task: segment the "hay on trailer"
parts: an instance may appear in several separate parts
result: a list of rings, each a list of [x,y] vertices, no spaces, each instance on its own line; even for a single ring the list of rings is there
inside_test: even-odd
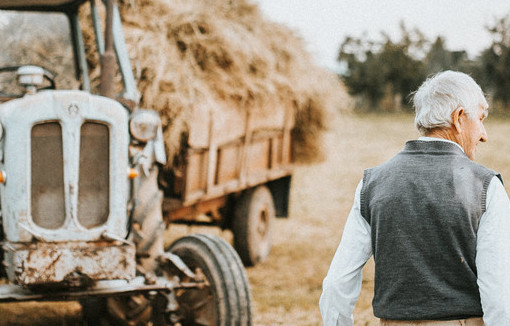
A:
[[[178,154],[183,135],[189,138],[191,119],[206,108],[214,116],[218,116],[225,107],[234,108],[242,112],[250,111],[271,117],[276,111],[291,107],[294,112],[293,152],[296,162],[311,162],[322,158],[320,136],[325,127],[326,115],[330,112],[345,107],[349,101],[345,91],[334,74],[316,66],[305,49],[304,41],[288,28],[265,19],[256,5],[247,0],[119,0],[126,40],[135,69],[140,93],[141,106],[157,110],[163,119],[164,133],[169,159]]]

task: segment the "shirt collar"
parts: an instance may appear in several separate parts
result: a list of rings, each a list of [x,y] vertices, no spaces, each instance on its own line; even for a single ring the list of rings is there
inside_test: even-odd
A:
[[[463,148],[457,143],[443,138],[431,137],[427,137],[423,136],[418,138],[419,141],[439,141],[448,142],[456,145],[457,146],[464,152]]]

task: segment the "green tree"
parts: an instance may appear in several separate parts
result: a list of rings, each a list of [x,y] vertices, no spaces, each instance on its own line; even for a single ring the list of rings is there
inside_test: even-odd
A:
[[[380,66],[385,77],[386,87],[391,89],[391,94],[386,94],[400,99],[400,103],[394,103],[397,105],[405,105],[408,103],[407,99],[407,95],[416,89],[424,78],[425,76],[425,67],[422,61],[415,59],[409,52],[411,44],[404,42],[394,43],[390,40],[388,38],[379,55],[380,59]]]
[[[370,109],[390,108],[397,111],[401,107],[409,109],[409,94],[416,90],[426,77],[443,70],[452,70],[463,71],[481,79],[483,70],[478,63],[468,58],[466,51],[450,51],[446,48],[445,39],[439,36],[432,42],[428,41],[418,29],[408,30],[402,22],[400,26],[401,35],[399,40],[394,41],[387,35],[383,34],[383,40],[379,42],[374,42],[367,39],[366,35],[358,39],[350,37],[346,38],[340,47],[338,60],[346,65],[346,73],[341,76],[352,95],[359,99],[367,99]],[[496,70],[494,55],[493,51],[487,54],[487,61],[491,63],[486,69]],[[500,39],[507,39],[501,33],[507,30],[499,26],[496,33]],[[498,49],[503,49],[503,45],[498,42]],[[364,104],[364,100],[356,102]],[[510,91],[504,94],[510,96]]]
[[[477,69],[476,62],[468,58],[468,53],[464,50],[454,51],[450,51],[446,49],[444,37],[438,36],[435,41],[431,44],[427,54],[424,60],[427,71],[427,75],[435,74],[435,73],[446,70],[450,70],[461,71],[470,74],[478,80],[479,70]]]
[[[440,71],[447,67],[452,65],[452,59],[451,52],[448,51],[445,46],[445,41],[442,37],[438,36],[435,41],[432,43],[425,59],[427,71],[431,73],[435,73]]]
[[[363,39],[356,39],[348,37],[342,44],[338,59],[346,64],[348,72],[344,77],[344,81],[350,93],[355,96],[360,96],[367,99],[371,105],[377,105],[384,93],[382,85],[384,82],[383,76],[378,68],[378,60],[377,55],[374,55],[374,44],[367,42]]]
[[[422,61],[416,58],[424,53],[425,38],[418,30],[408,31],[401,23],[401,39],[395,43],[388,36],[383,34],[384,41],[380,42],[369,41],[365,35],[359,39],[347,37],[342,44],[339,51],[338,60],[346,65],[346,72],[342,77],[351,94],[358,98],[363,98],[368,100],[371,109],[377,109],[381,106],[392,106],[391,110],[399,110],[402,106],[407,107],[407,94],[414,90],[425,77],[425,67]],[[384,101],[391,104],[382,105]]]
[[[497,105],[507,107],[510,102],[510,17],[506,16],[497,20],[493,26],[487,27],[492,39],[492,43],[489,48],[483,51],[478,60],[481,78],[485,87],[492,96]]]

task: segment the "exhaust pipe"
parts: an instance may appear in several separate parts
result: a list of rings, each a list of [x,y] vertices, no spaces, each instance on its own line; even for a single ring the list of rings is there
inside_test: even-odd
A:
[[[100,94],[105,97],[114,98],[115,96],[114,82],[115,72],[115,57],[113,43],[113,12],[114,0],[106,0],[106,15],[105,38],[105,52],[101,55],[100,62],[101,75],[100,82]]]

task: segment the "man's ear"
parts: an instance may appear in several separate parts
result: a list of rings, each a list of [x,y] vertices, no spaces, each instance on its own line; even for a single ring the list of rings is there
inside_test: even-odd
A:
[[[462,107],[458,107],[452,114],[452,125],[458,133],[461,133],[462,129],[461,126],[461,117],[466,114],[464,108]]]

